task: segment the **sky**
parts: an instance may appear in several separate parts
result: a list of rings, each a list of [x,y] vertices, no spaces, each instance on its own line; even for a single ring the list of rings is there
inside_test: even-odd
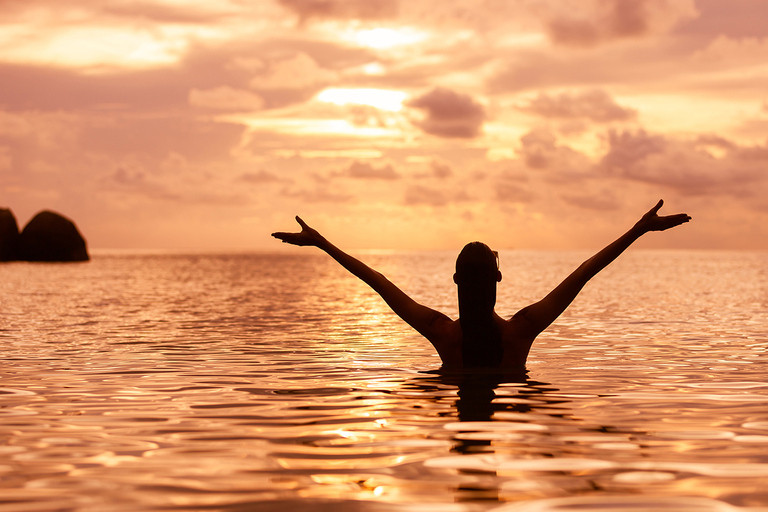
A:
[[[21,227],[37,212],[49,208],[75,221],[92,249],[281,250],[269,233],[297,229],[296,214],[341,247],[352,249],[455,249],[479,239],[495,248],[598,249],[625,231],[661,197],[666,201],[661,213],[689,213],[694,221],[669,232],[648,234],[640,243],[649,248],[768,250],[768,0],[221,0],[214,2],[183,0],[0,0],[0,206],[12,209]]]

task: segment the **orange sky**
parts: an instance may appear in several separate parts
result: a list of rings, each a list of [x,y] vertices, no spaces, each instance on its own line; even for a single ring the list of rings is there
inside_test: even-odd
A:
[[[598,248],[619,234],[661,197],[667,201],[662,213],[688,212],[695,220],[671,233],[649,235],[646,247],[768,249],[768,2],[753,0],[225,0],[214,2],[181,0],[0,0],[0,207],[11,207],[22,227],[37,210],[53,209],[75,220],[92,248],[282,249],[269,232],[294,228],[295,213],[345,248],[455,248],[478,238],[497,248]]]

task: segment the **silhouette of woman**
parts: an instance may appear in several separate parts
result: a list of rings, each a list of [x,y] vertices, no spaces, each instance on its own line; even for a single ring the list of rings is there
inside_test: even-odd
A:
[[[663,216],[657,214],[663,204],[662,199],[623,235],[583,263],[543,299],[522,309],[509,319],[503,319],[495,312],[496,286],[502,279],[496,254],[485,244],[478,242],[467,244],[457,258],[454,280],[458,287],[459,319],[453,320],[441,313],[416,302],[381,274],[335,246],[297,216],[296,219],[302,229],[299,233],[276,232],[271,235],[291,245],[318,247],[376,291],[396,314],[432,343],[442,360],[444,369],[491,367],[511,368],[523,366],[534,339],[567,308],[588,281],[615,259],[641,236],[651,231],[662,231],[689,221],[691,217],[686,214]]]

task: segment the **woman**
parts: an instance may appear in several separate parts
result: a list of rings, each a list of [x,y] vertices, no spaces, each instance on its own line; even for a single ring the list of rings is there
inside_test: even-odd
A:
[[[381,274],[335,246],[296,216],[302,230],[298,233],[277,232],[271,235],[287,243],[300,246],[315,246],[326,252],[345,268],[374,289],[399,316],[432,343],[441,358],[444,369],[455,369],[479,367],[497,367],[510,368],[524,365],[533,340],[563,312],[589,280],[615,259],[636,240],[649,231],[662,231],[687,222],[691,219],[686,213],[660,217],[657,213],[663,204],[662,199],[636,223],[630,230],[582,264],[542,300],[524,308],[507,321],[495,313],[496,285],[502,278],[495,253],[483,243],[473,242],[464,247],[457,259],[454,280],[458,286],[459,308],[459,320],[453,320],[439,312],[417,303]]]

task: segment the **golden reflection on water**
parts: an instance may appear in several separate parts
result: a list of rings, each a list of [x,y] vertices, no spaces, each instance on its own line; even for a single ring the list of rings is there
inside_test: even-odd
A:
[[[0,508],[4,511],[51,510],[362,510],[637,511],[641,510],[759,512],[768,510],[768,391],[765,330],[767,257],[761,254],[645,253],[640,250],[608,269],[534,346],[526,373],[441,374],[432,347],[401,323],[375,295],[330,262],[319,257],[258,255],[102,257],[78,266],[12,264],[0,267],[0,297],[6,314],[0,320],[5,361],[0,373]],[[425,303],[455,315],[455,298],[450,278],[454,254],[414,253],[403,255],[373,255],[370,263]],[[499,299],[501,312],[509,314],[542,295],[581,259],[581,254],[509,252]]]

